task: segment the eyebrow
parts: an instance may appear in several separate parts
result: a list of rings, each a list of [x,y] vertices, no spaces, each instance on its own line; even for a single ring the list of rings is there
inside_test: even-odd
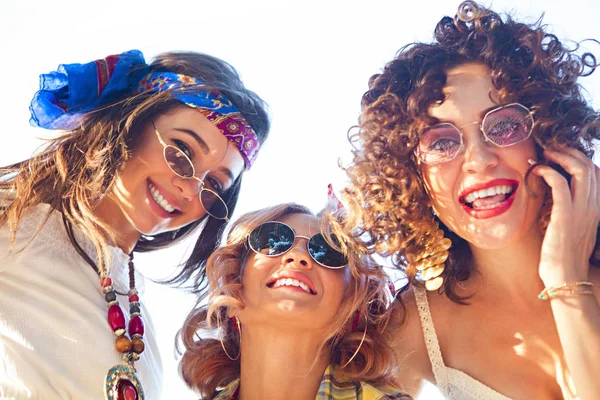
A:
[[[503,105],[496,104],[484,110],[482,110],[479,114],[479,119],[482,120],[485,116],[488,113],[493,110],[503,107]],[[450,119],[440,119],[433,117],[440,123],[450,123],[454,124],[455,122],[454,120]],[[478,121],[474,121],[472,122],[476,122]]]
[[[202,139],[202,137],[192,130],[183,128],[173,128],[173,131],[174,130],[186,133],[193,137],[197,142],[201,148],[203,152],[207,155],[209,153],[210,149],[210,148],[206,142]]]
[[[173,128],[174,130],[183,132],[188,134],[194,138],[198,143],[204,153],[207,154],[210,152],[210,148],[206,142],[194,131],[189,129],[181,128]],[[224,167],[220,167],[216,170],[226,175],[233,183],[235,181],[235,177],[230,169]]]
[[[233,173],[228,168],[222,167],[220,167],[216,170],[226,175],[232,182],[232,183],[236,181],[235,180]]]
[[[486,114],[495,109],[502,107],[502,105],[498,104],[496,104],[482,111],[479,116],[481,120],[482,119],[484,118]]]

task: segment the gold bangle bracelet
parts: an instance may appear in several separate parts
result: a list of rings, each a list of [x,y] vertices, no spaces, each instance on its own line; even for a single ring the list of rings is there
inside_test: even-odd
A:
[[[593,290],[588,290],[594,286],[593,282],[585,281],[578,282],[566,283],[549,287],[543,289],[538,296],[539,299],[544,300],[549,300],[557,297],[562,295],[573,294],[593,295],[594,294]]]

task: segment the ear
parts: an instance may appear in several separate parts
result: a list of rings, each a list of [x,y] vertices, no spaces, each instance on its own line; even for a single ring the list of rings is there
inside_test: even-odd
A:
[[[501,100],[500,98],[498,89],[494,87],[493,87],[489,90],[488,95],[489,98],[494,104],[499,105],[501,104]]]

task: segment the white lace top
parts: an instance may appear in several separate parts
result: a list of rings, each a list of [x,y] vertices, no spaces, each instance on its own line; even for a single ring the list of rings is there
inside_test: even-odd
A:
[[[62,399],[93,400],[104,399],[104,380],[109,369],[120,363],[121,358],[115,347],[115,337],[107,321],[107,306],[101,292],[98,274],[81,258],[69,241],[60,213],[53,212],[46,224],[32,240],[32,234],[37,231],[49,209],[48,205],[40,205],[22,221],[13,252],[9,250],[9,233],[6,227],[0,228],[0,399],[40,399],[47,400]],[[146,348],[136,366],[147,400],[159,399],[162,383],[162,370],[152,323],[144,306],[143,288],[144,278],[136,272],[136,285],[139,291],[145,328],[144,340]],[[128,256],[119,249],[112,248],[111,277],[116,290],[123,293],[128,291]],[[90,242],[85,240],[79,232],[74,232],[82,248],[95,260],[95,252]],[[128,321],[129,311],[126,295],[117,297]],[[23,251],[17,251],[27,245]]]
[[[426,346],[432,366],[432,370],[436,381],[436,384],[443,396],[448,399],[465,400],[509,400],[509,398],[499,393],[463,372],[459,370],[445,366],[432,319],[426,293],[422,288],[414,287],[416,303],[422,326]]]

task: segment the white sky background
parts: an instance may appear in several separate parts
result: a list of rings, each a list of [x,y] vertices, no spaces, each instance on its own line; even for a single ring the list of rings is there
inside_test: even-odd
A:
[[[333,183],[337,192],[343,187],[345,176],[337,167],[338,156],[347,163],[352,159],[346,137],[347,129],[357,122],[361,99],[370,76],[379,71],[401,46],[413,41],[432,41],[435,24],[445,15],[454,15],[460,1],[439,0],[425,1],[386,0],[352,1],[204,1],[130,1],[0,0],[0,75],[3,79],[0,91],[1,128],[0,165],[6,165],[28,157],[40,143],[38,139],[51,136],[49,132],[29,126],[29,103],[38,86],[38,75],[55,69],[61,63],[82,63],[135,48],[142,50],[148,60],[162,51],[185,50],[205,52],[228,61],[238,69],[246,85],[266,100],[272,108],[272,132],[254,167],[245,177],[242,192],[235,215],[282,202],[294,201],[318,210],[325,204],[327,183]],[[165,375],[163,399],[197,399],[179,380],[173,352],[173,337],[191,306],[193,299],[173,289],[149,283],[146,295],[141,299],[149,308],[158,329],[157,338],[162,347]],[[498,0],[492,4],[497,12],[519,8],[517,15],[532,23],[545,11],[545,21],[559,38],[567,36],[571,39],[600,38],[600,4],[597,0],[543,1],[522,2]],[[186,246],[179,247],[135,258],[136,264],[146,275],[157,278],[168,276],[183,257]],[[599,70],[593,76],[582,80],[597,109],[600,105],[600,74]],[[432,390],[425,390],[420,398],[432,399],[436,397]],[[600,45],[591,48],[600,56]]]

